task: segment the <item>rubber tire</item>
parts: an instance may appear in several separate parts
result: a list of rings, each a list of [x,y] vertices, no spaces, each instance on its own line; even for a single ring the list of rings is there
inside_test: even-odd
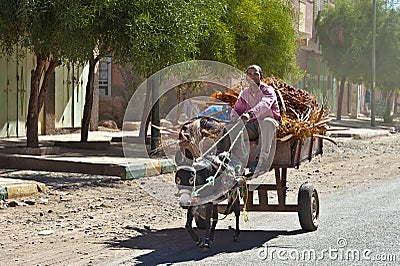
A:
[[[205,229],[206,227],[205,223],[205,219],[204,219],[196,212],[194,216],[195,222],[198,229]]]
[[[298,194],[298,215],[300,224],[303,230],[308,231],[313,231],[317,230],[318,226],[319,212],[319,200],[317,191],[314,187],[311,182],[305,182],[300,186]]]

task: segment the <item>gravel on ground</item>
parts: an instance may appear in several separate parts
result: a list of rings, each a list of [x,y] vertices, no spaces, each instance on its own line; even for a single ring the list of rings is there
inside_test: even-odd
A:
[[[114,177],[97,176],[80,174],[30,171],[20,171],[0,170],[0,176],[33,180],[45,183],[50,190],[45,194],[41,193],[31,197],[0,202],[0,226],[1,230],[0,245],[0,261],[6,265],[96,265],[125,254],[128,250],[114,247],[113,243],[118,240],[128,239],[166,228],[184,228],[186,212],[178,206],[176,191],[173,183],[174,173],[153,177],[124,181]],[[357,186],[373,186],[376,182],[398,177],[400,173],[400,133],[387,137],[379,137],[365,140],[337,139],[338,146],[324,141],[324,155],[313,158],[310,162],[302,163],[299,169],[288,169],[288,200],[295,201],[298,189],[304,181],[309,180],[315,185],[321,197],[327,194],[345,190]],[[277,196],[270,195],[272,201]]]

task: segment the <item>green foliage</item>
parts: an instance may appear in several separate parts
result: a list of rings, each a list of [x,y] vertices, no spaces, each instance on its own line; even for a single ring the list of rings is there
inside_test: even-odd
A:
[[[34,54],[50,55],[57,59],[62,59],[62,53],[63,39],[67,38],[63,27],[65,24],[63,13],[68,7],[67,2],[60,0],[54,1],[48,1],[44,0],[40,1],[32,1],[28,1],[31,12],[29,14],[29,25],[26,26],[26,33],[30,43],[28,45]]]
[[[227,18],[230,0],[225,0],[216,2],[214,1],[208,1],[196,1],[196,9],[200,11],[201,16],[200,31],[199,39],[197,44],[198,48],[194,55],[194,59],[211,60],[227,63],[232,65],[236,65],[235,37],[227,22],[228,16]]]
[[[74,36],[71,33],[69,25],[71,21],[69,16],[73,1],[55,0],[17,0],[13,1],[5,0],[0,0],[0,4],[2,8],[0,12],[0,47],[1,53],[10,55],[15,52],[17,47],[29,49],[32,53],[47,57],[52,56],[54,60],[64,59],[71,43]]]
[[[331,71],[337,76],[344,76],[348,77],[350,81],[357,82],[363,81],[369,83],[371,79],[372,69],[372,29],[373,25],[372,20],[373,15],[372,10],[372,1],[360,1],[336,0],[335,7],[325,9],[319,18],[316,27],[324,58],[326,59]],[[376,85],[382,89],[393,89],[399,87],[400,79],[400,75],[398,66],[400,63],[400,45],[399,41],[400,27],[398,10],[392,9],[387,9],[385,1],[377,0],[376,46]]]
[[[136,2],[126,1],[125,4],[129,11],[121,18],[122,24],[127,26],[125,32],[128,39],[128,43],[123,43],[129,47],[122,47],[117,42],[113,42],[112,46],[120,60],[129,61],[137,72],[147,76],[167,66],[180,62],[191,59],[191,56],[197,49],[196,43],[201,33],[200,28],[201,12],[195,8],[195,1],[173,0],[145,0]]]
[[[296,68],[295,64],[296,40],[296,33],[293,26],[294,12],[291,1],[278,1],[270,0],[264,1],[258,0],[254,1],[246,0],[240,1],[232,1],[232,5],[229,17],[231,28],[235,35],[238,66],[244,68],[251,64],[258,64],[263,68],[266,75],[273,74],[280,77],[284,77],[293,72]]]
[[[400,67],[399,69],[400,61],[400,26],[399,11],[393,10],[388,10],[379,25],[380,27],[377,33],[376,54],[376,72],[377,86],[384,90],[393,90],[400,87]]]
[[[335,3],[335,7],[329,7],[323,10],[317,21],[316,28],[322,50],[322,55],[327,62],[330,69],[334,75],[340,77],[344,76],[348,77],[353,69],[355,63],[353,54],[351,53],[352,39],[352,34],[354,31],[354,12],[357,12],[354,5],[351,4],[351,1],[345,1],[339,0]]]
[[[141,0],[137,1],[125,0],[0,0],[0,48],[3,53],[12,53],[17,45],[28,48],[34,53],[47,55],[52,54],[54,58],[66,61],[84,63],[94,58],[94,49],[99,56],[112,55],[121,63],[130,63],[138,73],[147,76],[167,66],[187,60],[196,59],[204,59],[220,61],[242,68],[255,63],[262,66],[266,74],[274,74],[278,76],[285,76],[295,70],[295,31],[293,27],[293,13],[291,1],[261,0],[252,1],[246,0],[221,0],[216,2],[211,0]]]
[[[8,1],[10,0],[0,0],[0,7],[1,5],[0,14],[0,54],[5,55],[11,55],[14,50],[13,46],[21,40],[23,35],[19,33],[25,31],[25,27],[27,24],[27,14],[28,10],[26,1],[22,0]],[[14,22],[18,21],[18,23]]]

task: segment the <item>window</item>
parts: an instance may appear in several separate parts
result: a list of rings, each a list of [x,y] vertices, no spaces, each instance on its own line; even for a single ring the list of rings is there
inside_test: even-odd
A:
[[[102,58],[99,62],[99,95],[111,96],[111,73],[112,69],[111,65],[112,63],[111,57],[105,57],[107,58]]]

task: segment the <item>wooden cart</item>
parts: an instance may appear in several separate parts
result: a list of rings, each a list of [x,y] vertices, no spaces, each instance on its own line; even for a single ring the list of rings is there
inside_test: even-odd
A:
[[[305,161],[310,161],[313,157],[322,153],[323,144],[321,138],[311,137],[307,137],[304,139],[296,139],[289,141],[281,142],[277,142],[275,155],[271,169],[275,172],[276,184],[252,184],[248,186],[248,197],[246,201],[246,211],[297,212],[302,229],[306,231],[313,231],[317,229],[319,216],[319,201],[317,191],[311,182],[306,182],[301,185],[298,192],[298,204],[286,204],[287,180],[287,168],[298,168],[301,163]],[[268,191],[277,191],[278,204],[271,204],[268,200]],[[258,192],[258,203],[256,204],[253,202],[255,190]]]

